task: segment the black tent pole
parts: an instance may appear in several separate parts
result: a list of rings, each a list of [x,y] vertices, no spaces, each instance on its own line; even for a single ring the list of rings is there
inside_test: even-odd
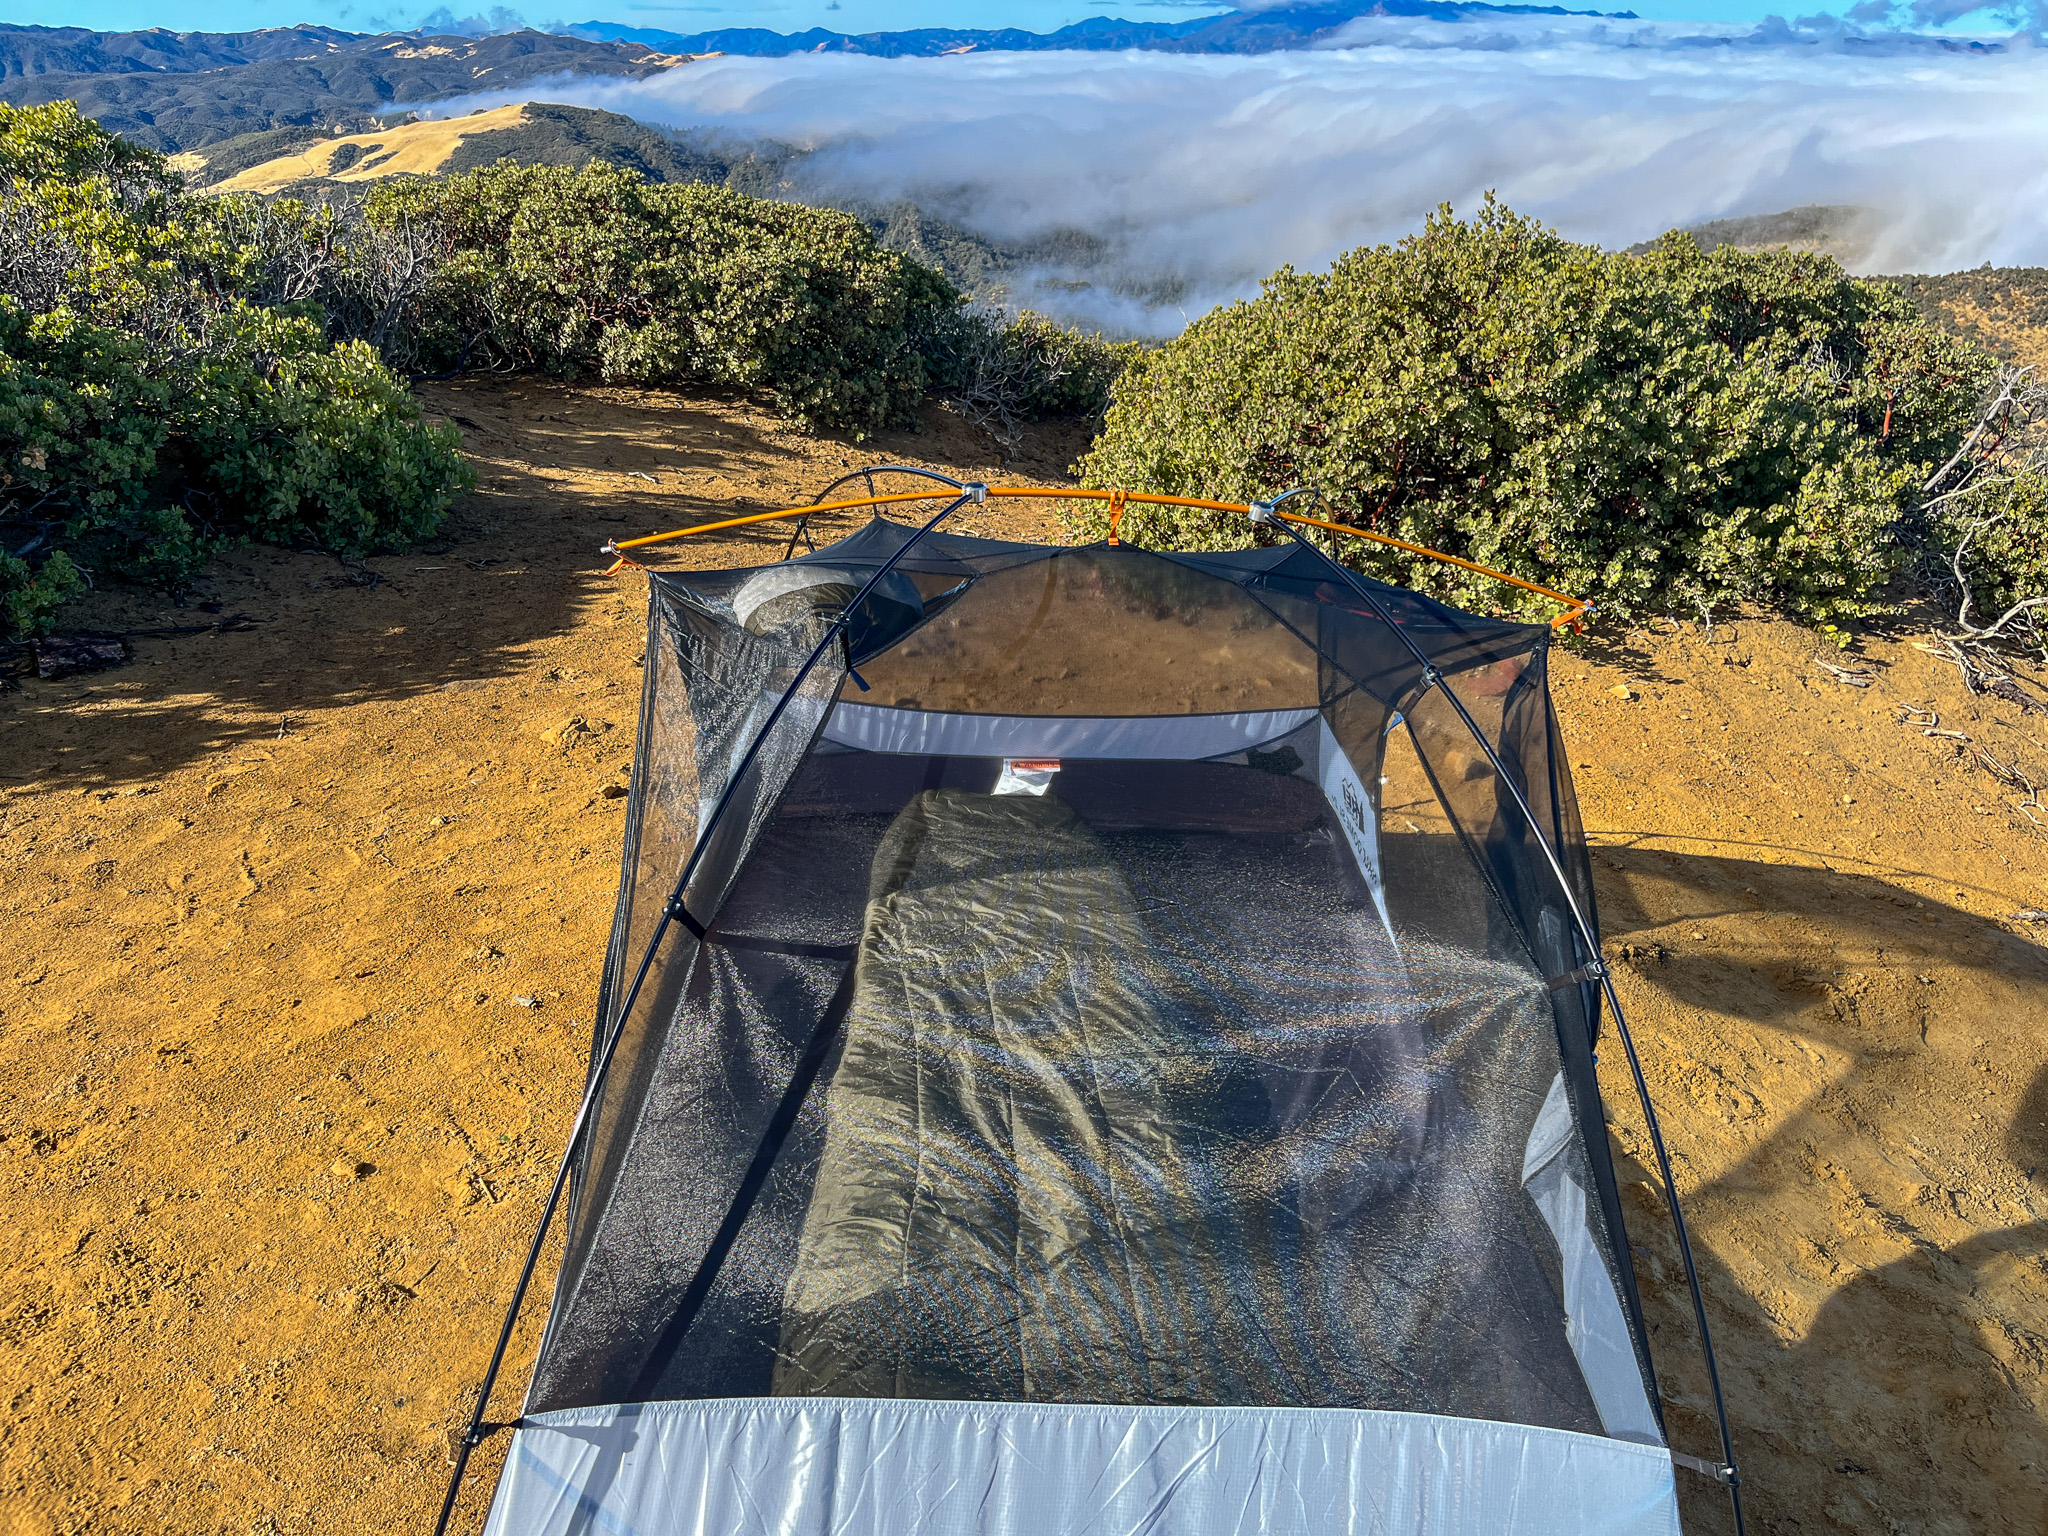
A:
[[[854,613],[878,585],[925,536],[962,505],[986,500],[986,485],[946,481],[961,491],[876,570],[832,621],[751,742],[698,835],[691,854],[649,941],[605,1043],[595,1062],[510,1303],[468,1425],[457,1447],[450,1481],[434,1529],[434,1536],[445,1536],[471,1455],[484,1436],[487,1408],[554,1217],[570,1175],[578,1145],[591,1120],[624,1029],[670,926],[680,923],[702,936],[702,927],[686,910],[683,899],[714,829],[722,819],[759,750],[809,675],[849,624]]]
[[[547,1234],[573,1166],[574,1153],[599,1098],[611,1062],[624,1033],[624,1023],[657,954],[671,918],[665,911],[648,945],[616,1021],[593,1068],[586,1093],[568,1135],[562,1157],[529,1248],[468,1425],[456,1449],[452,1475],[435,1527],[435,1536],[444,1536],[472,1453],[484,1437],[485,1416],[492,1390],[503,1364],[523,1301],[534,1276]]]
[[[1282,521],[1274,512],[1279,503],[1303,492],[1291,491],[1269,502],[1253,504],[1249,513],[1253,523],[1282,530],[1304,549],[1329,564],[1402,642],[1422,668],[1422,692],[1440,689],[1485,755],[1498,781],[1506,787],[1551,868],[1596,972],[1616,1026],[1644,1114],[1686,1274],[1714,1404],[1723,1458],[1711,1474],[1728,1488],[1736,1536],[1745,1536],[1745,1522],[1727,1412],[1700,1281],[1670,1162],[1643,1068],[1608,968],[1600,960],[1599,940],[1581,909],[1561,861],[1518,784],[1459,696],[1410,633],[1395,621],[1376,596],[1353,571],[1315,547],[1294,525]]]

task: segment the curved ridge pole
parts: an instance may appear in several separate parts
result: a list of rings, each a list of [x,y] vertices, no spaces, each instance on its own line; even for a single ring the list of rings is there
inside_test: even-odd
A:
[[[810,504],[715,521],[669,532],[616,541],[601,546],[600,552],[617,558],[608,574],[635,564],[623,551],[691,536],[787,518],[799,519],[783,559],[793,558],[799,538],[808,542],[808,518],[817,512],[872,508],[936,498],[939,493],[877,494],[873,477],[879,474],[915,476],[965,490],[963,483],[935,471],[904,465],[878,465],[850,472],[831,482]],[[1250,514],[1256,505],[1272,507],[1295,495],[1322,494],[1312,488],[1293,489],[1269,503],[1247,504],[1119,489],[1112,490],[1023,486],[984,487],[985,497],[1108,502],[1110,509],[1109,545],[1117,545],[1120,518],[1130,506],[1164,506],[1238,514]],[[1392,547],[1495,579],[1558,602],[1567,612],[1549,622],[1553,630],[1569,626],[1577,630],[1594,610],[1592,604],[1504,571],[1371,530],[1287,512],[1274,514],[1281,520]],[[836,502],[826,501],[832,492],[854,480],[864,480],[868,495]]]
[[[1558,855],[1531,808],[1522,789],[1459,696],[1415,640],[1386,610],[1375,594],[1346,567],[1323,554],[1275,510],[1280,502],[1305,492],[1296,489],[1270,502],[1252,504],[1250,515],[1254,523],[1281,527],[1295,542],[1329,564],[1402,642],[1422,667],[1422,692],[1439,689],[1484,753],[1498,781],[1507,788],[1544,855],[1596,970],[1621,1042],[1644,1114],[1684,1267],[1712,1393],[1722,1451],[1723,1471],[1717,1476],[1728,1487],[1736,1536],[1745,1536],[1740,1489],[1724,1397],[1699,1277],[1670,1161],[1641,1062],[1608,968],[1601,962],[1598,937],[1581,908]]]
[[[851,616],[890,572],[928,534],[960,506],[985,500],[986,486],[947,481],[961,491],[879,567],[831,623],[748,746],[709,817],[699,829],[696,843],[650,938],[592,1070],[506,1314],[469,1423],[458,1446],[449,1485],[434,1528],[434,1536],[445,1536],[471,1455],[485,1436],[486,1411],[560,1200],[568,1182],[578,1144],[590,1124],[627,1022],[668,931],[676,923],[703,932],[684,907],[684,894],[701,861],[712,831],[719,825],[765,741],[807,678],[850,622]]]
[[[865,480],[870,496],[876,494],[872,477],[878,475],[895,474],[927,479],[950,487],[957,491],[965,492],[970,489],[970,485],[940,472],[908,465],[887,464],[870,466],[850,472],[835,479],[822,489],[814,499],[814,503],[822,502],[841,486],[857,479]]]
[[[693,535],[718,531],[792,517],[805,519],[818,512],[872,507],[935,499],[945,493],[932,491],[874,495],[872,475],[893,473],[933,480],[964,494],[974,494],[974,486],[936,472],[909,466],[873,466],[838,478],[810,504],[714,521],[664,533],[610,541],[600,547],[600,553],[616,556],[627,565],[622,552]],[[865,476],[868,480],[869,496],[835,503],[823,500],[836,487]],[[988,495],[988,487],[981,486],[977,500]]]

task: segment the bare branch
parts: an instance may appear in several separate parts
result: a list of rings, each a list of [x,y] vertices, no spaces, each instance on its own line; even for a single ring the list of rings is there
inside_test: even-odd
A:
[[[1988,407],[1983,411],[1977,424],[1952,456],[1922,485],[1923,493],[1931,492],[1946,481],[1949,475],[1965,462],[1987,430],[1998,420],[2022,384],[2032,372],[2030,368],[2001,368],[1998,393]]]
[[[1914,523],[1922,557],[1922,579],[1943,587],[1952,583],[1956,607],[1953,631],[1940,637],[1975,687],[1961,647],[1983,649],[2026,633],[2040,641],[2039,615],[2048,608],[2048,594],[2011,591],[2012,574],[2000,570],[1996,545],[1988,571],[1981,553],[1977,565],[1981,575],[1973,581],[1970,568],[1972,550],[1984,550],[1988,531],[2009,521],[2032,485],[2048,484],[2048,389],[2029,367],[2004,365],[1974,426],[1948,460],[1926,480]],[[2001,588],[2008,605],[1992,624],[1978,623],[1980,585],[1987,591]],[[1937,566],[1929,557],[1937,555],[1945,529],[1956,545]]]

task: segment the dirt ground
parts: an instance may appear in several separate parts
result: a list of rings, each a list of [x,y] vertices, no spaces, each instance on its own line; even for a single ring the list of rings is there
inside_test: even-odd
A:
[[[0,1251],[0,1534],[74,1532],[302,1533],[425,1529],[579,1091],[616,867],[644,631],[641,577],[602,577],[604,540],[797,500],[871,457],[945,465],[989,478],[1052,483],[1083,443],[1054,433],[1002,467],[957,423],[863,447],[782,433],[746,404],[520,381],[433,386],[429,401],[461,425],[483,480],[435,544],[351,567],[319,555],[249,549],[225,561],[182,610],[136,595],[100,597],[75,623],[139,634],[127,665],[61,681],[20,680],[0,697],[0,1214],[19,1237]],[[2048,927],[2013,915],[2048,906],[2048,841],[1972,754],[1981,748],[2048,781],[2048,727],[2007,703],[1971,697],[1907,626],[1838,655],[1790,624],[1748,621],[1604,635],[1558,661],[1558,693],[1595,858],[1604,927],[1691,1215],[1756,1531],[1773,1533],[2042,1531],[2048,1493]],[[1689,1313],[1619,1049],[1602,1051],[1659,1365],[1681,1448],[1711,1455]],[[684,546],[672,559],[718,566],[779,558],[786,534],[746,529]],[[457,1529],[476,1529],[506,1436],[478,1457]],[[1684,1472],[1689,1529],[1727,1529],[1719,1493]],[[1050,521],[991,504],[963,526],[1047,538]],[[511,1417],[543,1306],[532,1307],[494,1417]],[[1870,674],[1862,690],[1837,681],[1815,658]]]

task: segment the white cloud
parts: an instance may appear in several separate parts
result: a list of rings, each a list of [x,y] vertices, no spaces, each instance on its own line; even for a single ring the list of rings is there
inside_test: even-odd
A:
[[[1353,47],[1246,57],[1062,53],[886,60],[840,55],[708,60],[641,82],[577,80],[546,94],[659,123],[767,135],[819,148],[803,172],[818,196],[908,197],[997,240],[1021,240],[1067,226],[1109,239],[1125,287],[1178,278],[1184,298],[1152,310],[1104,291],[1024,295],[1067,314],[1160,331],[1213,303],[1255,291],[1257,280],[1283,263],[1317,268],[1345,249],[1407,234],[1442,200],[1468,211],[1487,189],[1577,238],[1618,246],[1702,219],[1817,203],[1865,204],[1884,216],[1865,269],[1887,271],[2048,262],[2048,55],[2018,40],[2006,52],[1946,52],[1894,34],[1863,35],[1833,20],[1746,30],[1526,18],[1455,24],[1375,19],[1346,35]]]

